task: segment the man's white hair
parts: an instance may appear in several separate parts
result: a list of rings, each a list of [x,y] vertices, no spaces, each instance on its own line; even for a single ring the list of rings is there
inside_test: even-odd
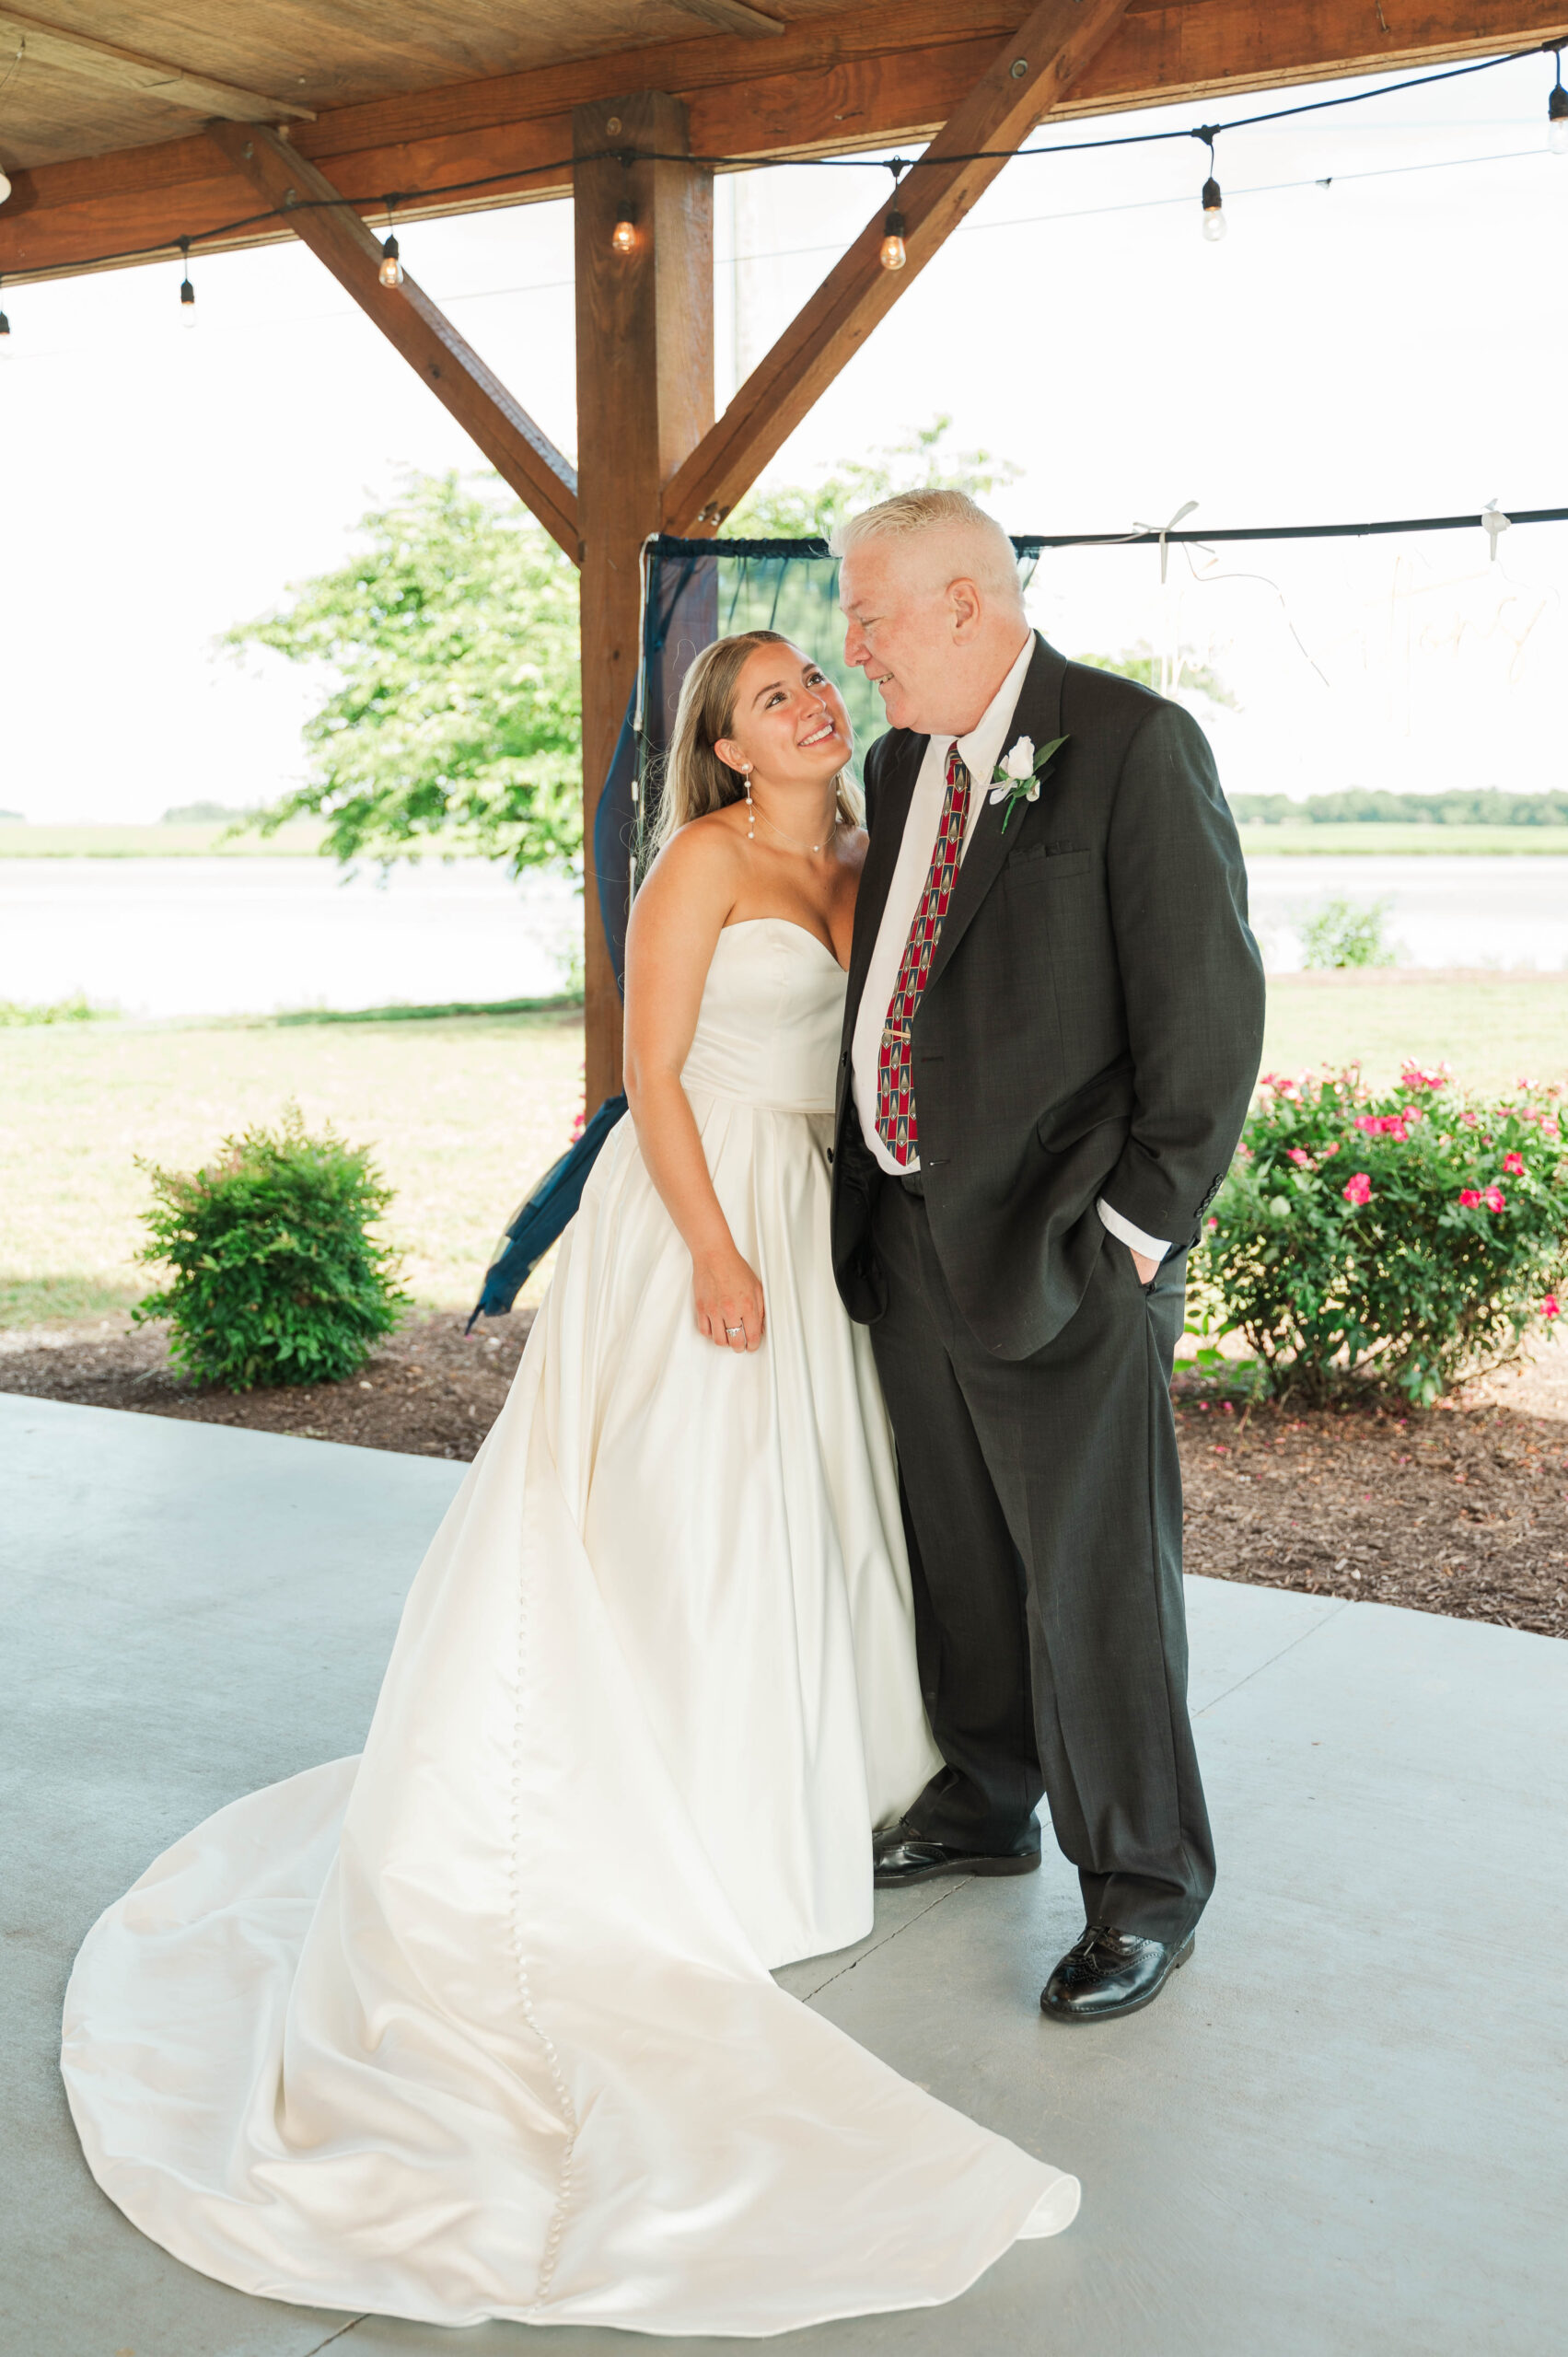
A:
[[[834,530],[830,543],[832,553],[841,558],[857,544],[876,540],[910,539],[921,534],[944,535],[980,586],[997,598],[1022,600],[1016,554],[1005,528],[964,492],[951,489],[925,489],[900,493],[851,517]]]

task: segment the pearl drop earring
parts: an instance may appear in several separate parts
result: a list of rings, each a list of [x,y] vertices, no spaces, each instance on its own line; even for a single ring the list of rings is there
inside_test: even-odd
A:
[[[749,841],[754,841],[755,819],[755,810],[750,789],[750,765],[747,764],[743,771],[745,784],[745,795],[748,807]]]

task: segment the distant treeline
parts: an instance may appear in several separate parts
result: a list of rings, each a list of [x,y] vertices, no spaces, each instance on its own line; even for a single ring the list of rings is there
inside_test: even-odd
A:
[[[1353,822],[1386,822],[1463,826],[1568,827],[1568,793],[1509,793],[1495,789],[1423,794],[1353,788],[1295,801],[1284,795],[1239,794],[1230,798],[1234,816],[1241,822],[1326,824]]]

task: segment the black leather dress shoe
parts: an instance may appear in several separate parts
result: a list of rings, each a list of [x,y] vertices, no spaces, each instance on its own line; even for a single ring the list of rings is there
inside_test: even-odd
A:
[[[877,1832],[874,1838],[874,1881],[877,1887],[901,1887],[948,1875],[964,1874],[987,1876],[1016,1875],[1036,1871],[1041,1862],[1039,1845],[1016,1853],[980,1853],[958,1849],[898,1824]]]
[[[1175,1946],[1100,1924],[1091,1925],[1054,1969],[1040,1997],[1041,2011],[1049,2017],[1064,2021],[1099,2021],[1129,2014],[1153,2002],[1168,1978],[1194,1953],[1193,1934]]]

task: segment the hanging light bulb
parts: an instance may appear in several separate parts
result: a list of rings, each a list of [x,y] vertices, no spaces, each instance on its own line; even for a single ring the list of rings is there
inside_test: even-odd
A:
[[[635,222],[629,203],[623,203],[613,228],[610,241],[612,249],[617,254],[629,254],[634,250],[636,241]]]
[[[195,295],[189,273],[190,238],[183,237],[177,240],[184,259],[184,271],[180,289],[182,325],[188,330],[196,325]]]
[[[1227,225],[1224,212],[1222,192],[1214,170],[1214,141],[1220,126],[1199,126],[1190,134],[1208,146],[1209,174],[1202,189],[1202,233],[1207,241],[1218,243],[1225,237]]]
[[[898,188],[902,172],[908,168],[904,159],[897,157],[889,160],[889,167],[893,178],[894,202],[884,221],[884,236],[879,250],[880,267],[890,272],[901,270],[907,263],[906,224],[898,203]]]
[[[388,232],[383,243],[377,274],[380,284],[389,289],[398,288],[405,282],[398,242],[393,230],[393,213],[396,198],[389,194],[383,199],[387,214]]]
[[[1549,98],[1549,150],[1555,155],[1568,155],[1568,89],[1564,88],[1562,78],[1562,53],[1560,49],[1556,53],[1557,79]]]

